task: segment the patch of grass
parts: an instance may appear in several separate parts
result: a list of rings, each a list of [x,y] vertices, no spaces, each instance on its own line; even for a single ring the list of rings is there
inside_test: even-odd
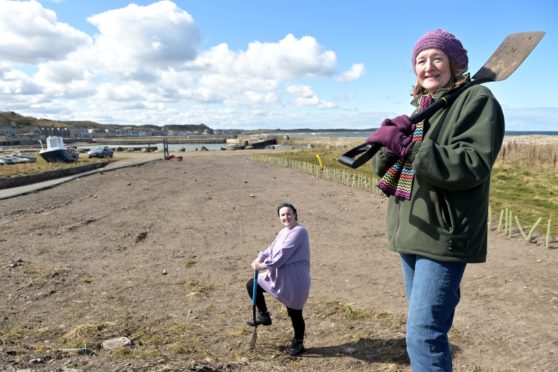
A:
[[[151,327],[139,332],[139,334],[135,337],[140,345],[143,344],[160,345],[167,345],[174,342],[188,333],[190,333],[192,326],[188,323],[171,322],[169,323],[164,323],[157,327]]]
[[[237,326],[230,328],[226,328],[226,333],[231,336],[243,336],[248,335],[252,333],[252,330],[247,328],[245,325],[237,325]]]
[[[198,261],[194,261],[196,260],[190,258],[185,261],[185,266],[186,268],[190,268],[194,266],[197,262]]]
[[[116,359],[124,360],[133,357],[134,353],[134,352],[131,348],[127,347],[121,347],[116,349],[110,350],[110,355]],[[148,358],[152,360],[152,357]]]
[[[53,332],[53,329],[50,327],[41,327],[43,328],[34,329],[33,332],[35,335],[40,336],[47,335]]]
[[[0,329],[0,346],[5,345],[15,345],[26,348],[30,345],[33,350],[43,352],[50,349],[50,345],[48,343],[40,342],[32,342],[31,340],[35,338],[43,338],[50,339],[56,331],[49,327],[35,328],[31,326],[18,326],[20,327],[12,328]],[[0,317],[5,315],[0,313]]]
[[[59,269],[60,268],[42,267],[29,267],[24,270],[24,274],[35,278],[46,279],[53,278],[61,274],[63,270]]]
[[[29,163],[11,164],[0,166],[0,177],[12,177],[23,176],[42,173],[48,171],[61,169],[65,169],[82,166],[88,164],[106,161],[115,161],[112,159],[93,158],[89,159],[86,154],[80,154],[80,158],[76,162],[70,163],[51,163],[47,162],[38,154],[34,154],[37,160],[35,163]]]
[[[349,321],[354,321],[367,319],[371,317],[372,313],[366,310],[355,309],[349,304],[338,302],[329,302],[318,307],[322,309],[320,313],[322,318],[326,318],[334,316],[339,316]]]
[[[482,372],[487,371],[481,367],[477,366],[472,366],[474,367],[471,367],[469,371],[472,372]]]
[[[133,357],[141,359],[150,360],[161,357],[163,355],[196,354],[204,351],[199,335],[191,324],[178,322],[163,323],[155,327],[147,327],[133,335],[136,345],[133,350]],[[122,353],[122,356],[129,357],[129,353]]]
[[[206,297],[214,288],[214,286],[210,284],[205,284],[202,282],[196,279],[191,279],[186,283],[190,290],[190,291],[186,296],[186,297],[191,298],[196,298],[201,296]]]
[[[0,340],[5,344],[18,344],[24,337],[24,330],[23,330],[19,328],[8,328],[6,329],[0,329]]]
[[[32,332],[34,337],[39,338],[43,340],[49,340],[60,331],[50,327],[43,327],[38,329],[34,329]],[[46,352],[52,348],[52,345],[47,341],[37,341],[32,344],[32,349],[38,352],[42,353]]]
[[[71,329],[62,336],[60,340],[61,346],[63,348],[87,348],[97,350],[101,348],[101,344],[104,339],[102,332],[109,327],[109,323],[101,323],[83,324]]]
[[[394,317],[394,316],[384,311],[374,312],[374,319],[375,319],[388,326],[392,329],[397,330],[403,331],[405,328],[405,321],[401,318]]]
[[[494,168],[491,180],[491,205],[495,212],[497,212],[492,214],[495,218],[501,209],[508,208],[518,217],[523,226],[532,226],[539,217],[543,217],[543,222],[539,229],[544,228],[548,219],[558,222],[558,175],[553,169],[546,169],[532,170],[514,167],[507,165],[502,165]],[[558,223],[551,227],[551,236],[558,236]]]
[[[376,320],[385,320],[389,319],[389,314],[385,312],[379,312],[374,315]]]
[[[82,284],[91,284],[92,282],[92,281],[91,277],[84,275],[79,278],[79,282]]]
[[[355,309],[350,305],[344,305],[342,309],[342,311],[346,318],[350,320],[358,320],[365,319],[369,317],[370,317],[370,313],[367,311]]]
[[[32,349],[37,352],[42,353],[44,353],[50,350],[50,345],[46,343],[42,342],[38,343],[36,343],[32,345]]]

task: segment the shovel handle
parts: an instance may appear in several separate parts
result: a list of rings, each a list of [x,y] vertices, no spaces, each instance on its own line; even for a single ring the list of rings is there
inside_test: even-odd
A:
[[[338,158],[339,162],[353,169],[358,168],[372,158],[381,147],[381,144],[375,143],[364,143],[350,150]]]
[[[429,118],[435,114],[438,110],[442,108],[449,107],[462,92],[471,87],[475,85],[487,82],[486,80],[475,80],[452,90],[445,96],[438,101],[429,106],[425,109],[416,113],[410,117],[410,121],[415,124]]]
[[[256,269],[254,272],[253,284],[252,297],[252,304],[254,307],[255,310],[256,302],[257,285],[258,272]]]

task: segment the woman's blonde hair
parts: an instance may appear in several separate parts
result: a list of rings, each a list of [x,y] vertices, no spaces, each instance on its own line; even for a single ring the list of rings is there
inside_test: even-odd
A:
[[[458,87],[469,82],[470,81],[469,74],[466,73],[466,70],[459,69],[459,68],[450,58],[449,60],[452,77],[445,88],[450,88],[450,89]],[[426,91],[421,85],[417,76],[417,81],[412,91],[412,96],[414,97],[422,95],[426,93]]]

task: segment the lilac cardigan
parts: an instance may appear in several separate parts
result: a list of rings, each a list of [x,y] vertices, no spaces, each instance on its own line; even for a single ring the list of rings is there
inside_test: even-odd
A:
[[[280,302],[286,306],[293,309],[298,310],[302,309],[309,296],[310,284],[310,249],[308,232],[305,227],[301,225],[297,225],[291,229],[283,228],[265,251],[259,253],[258,257],[261,263],[261,267],[269,270],[262,275],[258,276],[258,284]]]

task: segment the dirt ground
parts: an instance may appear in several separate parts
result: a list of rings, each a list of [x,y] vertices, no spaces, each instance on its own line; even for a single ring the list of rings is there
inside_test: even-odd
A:
[[[386,249],[385,222],[386,198],[372,193],[353,189],[290,170],[257,163],[245,152],[213,152],[186,156],[184,161],[161,161],[80,178],[51,189],[0,201],[0,369],[43,371],[291,371],[410,371],[404,340],[406,308],[398,256]],[[558,251],[492,232],[489,238],[489,262],[468,266],[462,286],[462,297],[450,336],[456,371],[558,371]],[[281,227],[274,207],[285,200],[297,206],[301,223],[309,229],[312,255],[312,292],[304,312],[307,325],[306,354],[299,358],[285,357],[281,352],[293,335],[285,309],[272,299],[268,301],[274,324],[270,327],[258,327],[256,351],[248,350],[253,330],[244,324],[253,314],[244,284],[251,276],[250,261],[270,243]],[[132,344],[111,350],[103,348],[102,342],[118,337],[127,337]]]

